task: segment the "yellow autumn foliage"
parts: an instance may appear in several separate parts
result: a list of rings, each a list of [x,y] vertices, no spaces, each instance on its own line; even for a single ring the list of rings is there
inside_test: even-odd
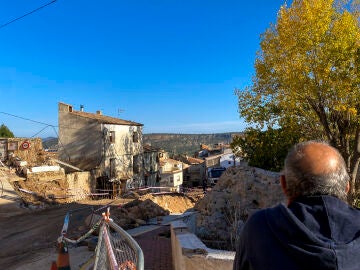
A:
[[[244,89],[237,90],[240,116],[252,124],[257,124],[261,127],[272,126],[292,126],[306,139],[326,138],[330,143],[339,148],[352,171],[355,167],[357,157],[360,162],[360,153],[354,152],[360,141],[355,135],[360,133],[360,55],[360,42],[359,11],[354,4],[359,1],[311,0],[293,0],[290,6],[283,5],[279,10],[276,23],[270,26],[261,36],[260,48],[255,61],[255,74],[252,85]],[[355,145],[354,149],[349,149],[349,145]]]

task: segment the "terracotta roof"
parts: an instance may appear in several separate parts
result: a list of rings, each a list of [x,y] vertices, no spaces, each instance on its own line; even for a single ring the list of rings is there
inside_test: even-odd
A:
[[[143,150],[146,152],[159,152],[162,150],[159,148],[157,148],[147,144],[145,145],[143,145]]]
[[[143,124],[138,123],[130,121],[112,117],[107,116],[100,114],[94,113],[90,113],[79,111],[72,111],[71,114],[80,116],[85,118],[97,120],[99,123],[108,124],[122,125],[137,126],[143,126]]]
[[[166,165],[166,161],[164,160],[160,160],[159,164],[161,165],[159,166],[165,166]]]
[[[199,164],[204,162],[205,160],[197,158],[189,157],[187,157],[188,162],[190,162],[192,164]]]
[[[164,159],[160,160],[160,166],[162,167],[166,165],[167,163],[172,165],[176,165],[180,164],[182,165],[182,169],[175,169],[171,170],[172,172],[179,171],[180,171],[189,167],[190,166],[180,161],[169,158]]]
[[[167,158],[162,161],[164,161],[171,164],[180,164],[183,162],[169,158]]]
[[[183,163],[182,166],[183,170],[188,168],[191,166],[189,164]]]

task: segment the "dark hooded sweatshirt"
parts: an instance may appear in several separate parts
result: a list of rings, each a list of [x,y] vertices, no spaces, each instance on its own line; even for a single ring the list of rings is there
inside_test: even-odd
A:
[[[275,207],[261,210],[253,214],[248,220],[241,231],[234,263],[234,269],[250,270],[264,270],[268,269],[281,270],[307,270],[312,269],[317,270],[328,269],[351,270],[360,270],[360,210],[351,207],[342,201],[332,196],[314,196],[299,198],[287,207],[282,204]]]

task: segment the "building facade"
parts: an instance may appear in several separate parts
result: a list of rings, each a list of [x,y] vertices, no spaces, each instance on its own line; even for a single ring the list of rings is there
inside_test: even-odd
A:
[[[97,179],[97,188],[108,188],[117,189],[118,187],[123,190],[130,187],[142,186],[143,172],[142,168],[143,162],[142,135],[142,129],[143,125],[139,123],[102,115],[101,110],[94,113],[84,112],[83,107],[78,111],[74,110],[73,106],[59,102],[58,112],[59,132],[59,147],[58,154],[60,160],[85,171],[92,171],[95,175]]]
[[[160,161],[160,186],[163,187],[169,187],[171,190],[176,191],[180,191],[180,187],[182,186],[183,182],[183,169],[188,167],[186,166],[189,166],[183,163],[183,162],[168,158],[161,158]]]
[[[151,187],[160,186],[160,157],[161,155],[162,157],[163,151],[158,148],[153,147],[149,145],[145,145],[143,146],[144,156],[144,185],[147,186]]]

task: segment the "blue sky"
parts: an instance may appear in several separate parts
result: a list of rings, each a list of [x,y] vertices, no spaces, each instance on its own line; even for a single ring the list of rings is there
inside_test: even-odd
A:
[[[57,0],[56,2],[26,17],[0,29],[0,124],[4,123],[19,137],[39,137],[56,136],[57,128],[48,127],[44,124],[58,125],[58,102],[70,103],[77,111],[82,104],[87,112],[101,111],[106,115],[134,121],[144,124],[144,133],[212,133],[242,131],[246,126],[239,116],[234,88],[242,88],[250,84],[254,71],[253,66],[261,35],[276,19],[277,13],[284,0],[233,1],[229,0],[106,0],[102,1],[86,0]],[[0,25],[5,23],[49,2],[37,0],[2,0],[0,4]],[[8,114],[40,122],[36,123],[12,116]]]

